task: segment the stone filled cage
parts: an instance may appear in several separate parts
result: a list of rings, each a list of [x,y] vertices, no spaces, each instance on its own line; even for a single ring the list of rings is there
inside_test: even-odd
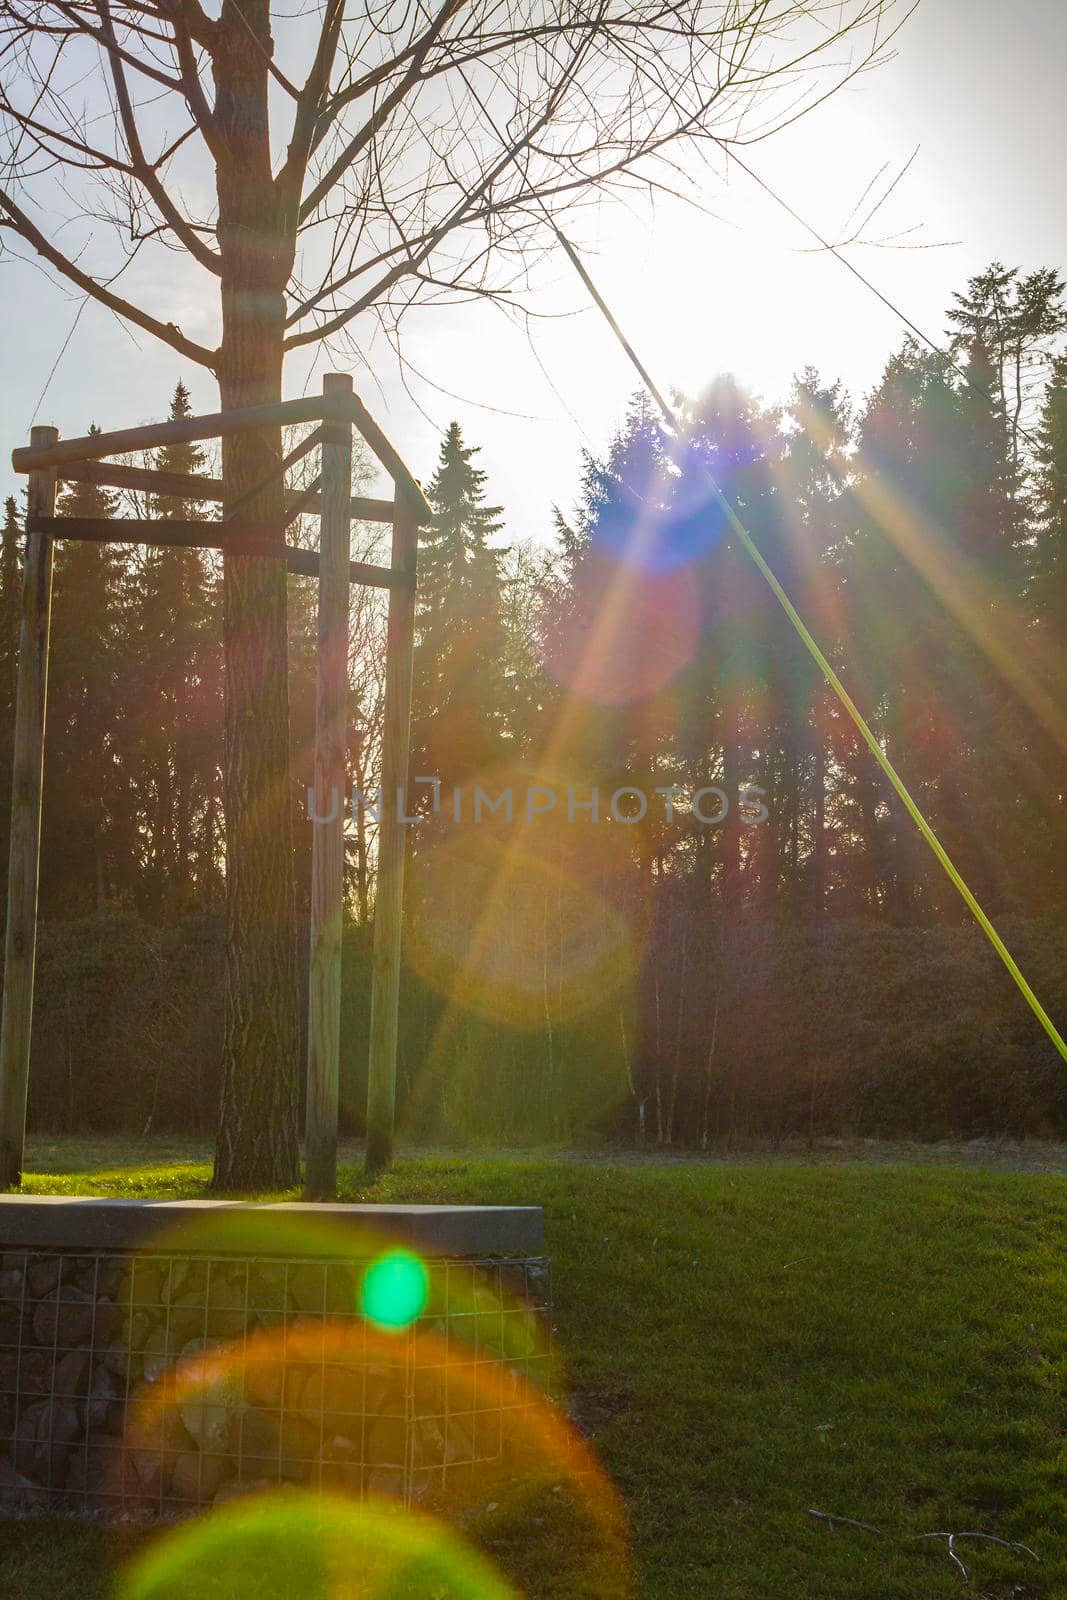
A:
[[[179,1237],[170,1247],[125,1249],[26,1242],[0,1246],[0,1505],[22,1510],[61,1510],[141,1517],[178,1516],[247,1492],[287,1485],[435,1504],[487,1467],[520,1457],[530,1408],[549,1387],[549,1278],[546,1258],[530,1246],[541,1223],[537,1208],[515,1208],[520,1227],[500,1208],[429,1209],[495,1213],[512,1233],[516,1252],[460,1254],[414,1235],[408,1240],[424,1261],[427,1296],[422,1313],[401,1329],[382,1329],[362,1314],[359,1291],[369,1259],[318,1248],[303,1256],[183,1248]],[[464,1223],[472,1243],[485,1230],[483,1217]],[[93,1204],[60,1202],[48,1232],[56,1233],[63,1207]],[[107,1202],[101,1216],[137,1202]],[[0,1227],[14,1203],[0,1202]],[[337,1206],[313,1211],[381,1210]]]

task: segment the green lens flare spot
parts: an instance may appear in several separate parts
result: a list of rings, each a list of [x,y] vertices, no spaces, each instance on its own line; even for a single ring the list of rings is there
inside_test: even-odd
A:
[[[401,1329],[410,1325],[423,1312],[428,1296],[428,1274],[421,1260],[409,1252],[398,1250],[382,1256],[368,1268],[362,1283],[362,1311],[367,1318],[382,1328]]]
[[[117,1576],[116,1600],[261,1600],[462,1600],[517,1600],[515,1592],[480,1553],[466,1547],[450,1529],[404,1512],[397,1506],[358,1505],[334,1497],[284,1490],[225,1506],[169,1532],[135,1556]]]

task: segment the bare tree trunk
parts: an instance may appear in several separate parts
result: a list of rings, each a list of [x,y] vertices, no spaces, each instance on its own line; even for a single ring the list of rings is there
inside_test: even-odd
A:
[[[101,828],[98,827],[94,839],[94,853],[96,896],[96,908],[98,912],[103,910],[107,902],[107,887],[106,870]]]
[[[226,848],[227,950],[222,1086],[213,1183],[227,1189],[290,1187],[299,1181],[297,983],[289,762],[284,495],[280,428],[223,439],[224,512],[278,540],[279,557],[241,554],[237,529],[224,557],[224,637],[226,680],[224,803]],[[292,243],[286,242],[271,179],[267,110],[269,9],[264,0],[241,0],[239,17],[228,6],[230,38],[216,59],[216,116],[226,135],[218,167],[219,243],[222,256],[223,339],[219,355],[219,385],[223,410],[280,401],[285,285],[292,262]],[[263,43],[257,51],[248,31]]]
[[[665,1143],[673,1146],[681,1057],[681,1048],[686,995],[688,939],[688,921],[683,919],[680,962],[674,1047],[669,1098],[666,1121]]]
[[[175,687],[175,846],[177,893],[176,898],[182,910],[187,909],[192,901],[192,885],[193,871],[190,826],[193,798],[193,763],[190,747],[190,717],[188,679],[183,671],[178,678]]]
[[[732,917],[740,905],[741,832],[738,800],[741,778],[740,739],[740,717],[735,686],[731,684],[724,690],[722,743],[723,749],[723,787],[728,799],[728,810],[721,828],[723,859],[722,893],[725,916]]]
[[[630,1096],[636,1105],[638,1114],[636,1131],[638,1142],[643,1144],[645,1136],[645,1120],[646,1100],[639,1097],[634,1077],[625,1022],[623,1004],[621,999],[618,1006],[618,1013],[623,1059]]]
[[[367,926],[370,920],[368,862],[367,840],[364,808],[361,804],[357,809],[356,826],[356,872],[358,917],[360,926]]]
[[[662,1088],[662,1070],[661,1047],[662,1042],[660,984],[658,966],[654,973],[655,1062],[655,1078],[654,1082],[657,1138],[657,1145],[662,1146],[665,1141],[664,1110]]]
[[[705,1064],[705,1071],[701,1139],[701,1149],[706,1150],[709,1144],[709,1117],[713,1069],[714,1065],[717,1039],[720,1001],[720,994],[717,988],[712,1019],[711,1032]],[[717,979],[717,984],[721,984],[721,972]]]
[[[817,718],[813,738],[814,771],[813,780],[813,836],[811,878],[811,907],[815,918],[821,920],[826,911],[826,887],[828,844],[826,817],[826,795],[827,753],[821,718]]]
[[[868,753],[857,739],[855,746],[855,786],[860,818],[860,830],[867,868],[866,874],[869,910],[875,914],[882,908],[889,894],[888,873],[881,827],[876,810],[877,799],[873,780],[868,764]]]
[[[548,887],[546,882],[543,891],[542,957],[542,995],[544,1018],[546,1054],[546,1074],[543,1101],[548,1111],[548,1125],[554,1137],[556,1126],[554,1049],[554,1038],[549,981],[548,950]]]

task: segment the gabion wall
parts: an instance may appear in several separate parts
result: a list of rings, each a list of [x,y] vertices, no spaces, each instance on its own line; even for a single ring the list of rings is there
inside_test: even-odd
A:
[[[145,1254],[0,1248],[0,1503],[9,1508],[77,1509],[140,1516],[180,1514],[251,1491],[287,1483],[424,1500],[446,1492],[451,1478],[501,1458],[520,1431],[533,1392],[548,1387],[549,1276],[545,1257],[428,1261],[429,1293],[424,1313],[401,1333],[378,1330],[357,1309],[365,1261],[213,1257],[201,1253]]]

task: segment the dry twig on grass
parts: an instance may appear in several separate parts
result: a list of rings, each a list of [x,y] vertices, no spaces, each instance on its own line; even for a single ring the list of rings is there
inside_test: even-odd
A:
[[[970,1582],[971,1572],[956,1552],[956,1542],[962,1540],[977,1540],[994,1543],[1015,1553],[1023,1553],[1040,1565],[1040,1559],[1033,1550],[1020,1542],[1007,1540],[981,1531],[935,1532],[912,1535],[888,1535],[883,1530],[848,1517],[828,1513],[815,1509],[809,1509],[809,1515],[826,1523],[831,1533],[837,1524],[850,1527],[882,1537],[895,1538],[900,1542],[910,1542],[926,1540],[945,1540],[948,1556],[959,1570],[965,1584]]]

